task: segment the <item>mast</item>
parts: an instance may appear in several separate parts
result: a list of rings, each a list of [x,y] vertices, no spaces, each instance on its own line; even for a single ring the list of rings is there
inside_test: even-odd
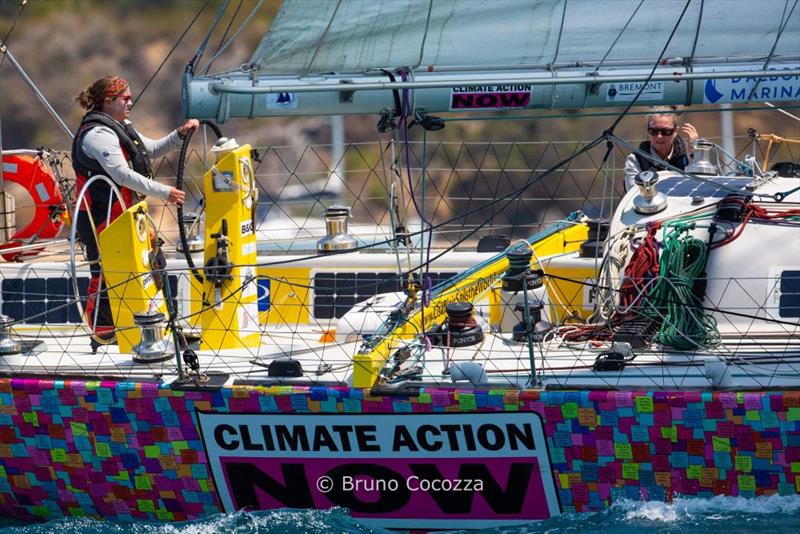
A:
[[[333,164],[326,189],[330,190],[339,199],[344,188],[344,182],[343,175],[345,171],[344,164],[345,140],[344,121],[343,117],[339,115],[330,116],[331,136],[332,147],[331,156]]]
[[[9,241],[11,234],[10,229],[7,224],[7,207],[4,180],[4,174],[3,151],[2,128],[2,115],[0,112],[0,213],[2,213],[2,227],[0,227],[0,239],[4,243]]]
[[[733,114],[730,103],[725,103],[721,105],[722,111],[720,114],[720,120],[722,143],[722,147],[725,152],[732,155],[735,154],[734,131],[734,127]],[[727,160],[726,163],[730,163]]]

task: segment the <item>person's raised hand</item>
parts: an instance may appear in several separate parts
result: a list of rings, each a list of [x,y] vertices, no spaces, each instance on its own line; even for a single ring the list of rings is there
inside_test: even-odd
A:
[[[699,138],[699,134],[694,126],[688,123],[684,123],[680,128],[680,134],[686,138],[690,147],[691,147],[695,140]]]

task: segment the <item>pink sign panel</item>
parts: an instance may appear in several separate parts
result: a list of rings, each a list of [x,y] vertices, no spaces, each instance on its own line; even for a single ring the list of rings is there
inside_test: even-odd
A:
[[[450,101],[450,110],[508,109],[528,108],[531,103],[531,84],[507,84],[505,85],[484,85],[455,87],[451,90]]]
[[[397,528],[459,528],[514,524],[546,519],[560,512],[540,417],[534,413],[492,414],[371,414],[360,415],[200,414],[201,428],[219,495],[226,511],[289,508],[347,508],[354,517],[365,523]]]
[[[550,518],[539,465],[536,459],[492,458],[490,463],[479,459],[439,459],[426,462],[418,459],[388,459],[377,461],[361,461],[307,458],[293,462],[283,458],[222,458],[221,462],[227,487],[237,509],[269,509],[291,507],[323,509],[338,506],[348,507],[354,517],[374,517],[414,519],[494,519],[508,517],[530,521]]]

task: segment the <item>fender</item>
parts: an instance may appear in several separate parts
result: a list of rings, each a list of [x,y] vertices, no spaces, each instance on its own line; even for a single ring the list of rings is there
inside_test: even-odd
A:
[[[53,173],[40,157],[12,154],[14,155],[3,155],[3,181],[16,183],[27,191],[33,202],[35,210],[33,219],[27,226],[16,231],[7,243],[0,245],[0,250],[11,248],[33,242],[41,238],[54,238],[59,234],[65,222],[67,212],[63,197],[56,178]],[[24,256],[33,256],[42,251],[43,247],[39,249],[1,253],[5,261],[18,261]]]

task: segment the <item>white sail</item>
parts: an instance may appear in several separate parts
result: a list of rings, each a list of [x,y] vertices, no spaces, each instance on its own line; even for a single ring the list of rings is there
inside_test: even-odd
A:
[[[249,62],[270,75],[308,75],[330,73],[356,73],[378,67],[403,67],[469,70],[522,67],[536,69],[580,63],[595,67],[605,58],[605,65],[652,66],[669,40],[664,58],[689,60],[694,64],[750,61],[767,58],[776,39],[787,4],[786,0],[745,1],[713,0],[691,2],[672,39],[668,40],[687,0],[615,0],[609,3],[592,0],[416,0],[319,2],[314,0],[294,0],[286,2]],[[797,34],[800,11],[792,14],[793,27],[778,41],[773,60],[800,54]]]
[[[611,3],[586,0],[413,0],[316,2],[312,0],[293,0],[284,5],[244,70],[186,78],[183,103],[189,115],[224,121],[232,117],[372,113],[396,106],[392,89],[414,89],[415,106],[429,112],[486,109],[534,109],[621,106],[634,100],[641,105],[800,100],[800,10],[793,1],[775,0],[754,2],[719,0],[617,0]]]

